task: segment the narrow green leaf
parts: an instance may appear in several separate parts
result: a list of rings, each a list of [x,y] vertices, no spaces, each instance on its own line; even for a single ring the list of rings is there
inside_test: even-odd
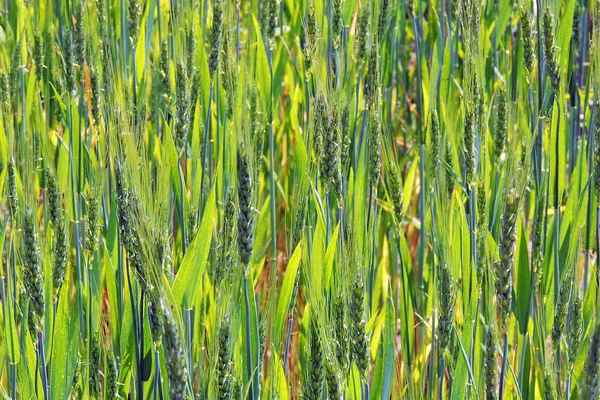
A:
[[[296,278],[301,259],[304,243],[302,240],[296,247],[287,265],[285,274],[280,291],[277,306],[275,324],[275,333],[274,337],[277,342],[280,339],[288,312]]]
[[[185,254],[174,280],[172,287],[173,294],[176,304],[182,304],[185,298],[186,304],[195,304],[195,299],[199,292],[200,285],[208,257],[212,238],[212,231],[216,207],[215,192],[213,187],[203,214],[202,221],[195,238]]]

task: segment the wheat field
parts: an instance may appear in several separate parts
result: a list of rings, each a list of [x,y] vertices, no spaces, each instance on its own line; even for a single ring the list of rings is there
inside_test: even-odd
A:
[[[596,400],[600,398],[600,268],[600,100],[600,1],[577,0],[0,0],[0,395],[7,399],[80,399],[357,400],[378,399]]]

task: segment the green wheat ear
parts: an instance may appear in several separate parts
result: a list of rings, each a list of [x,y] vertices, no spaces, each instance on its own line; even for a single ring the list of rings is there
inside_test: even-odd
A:
[[[536,194],[536,201],[532,235],[532,260],[533,266],[536,276],[536,289],[537,293],[541,293],[541,287],[543,275],[544,255],[544,226],[546,210],[545,195],[541,192]]]
[[[448,345],[450,341],[452,328],[454,320],[454,310],[456,299],[454,284],[448,264],[442,260],[438,267],[438,274],[439,274],[437,283],[438,287],[439,306],[438,329],[438,335],[439,345],[441,349],[445,349]]]
[[[382,0],[380,4],[380,12],[378,20],[377,40],[380,45],[383,41],[384,34],[388,24],[390,15],[390,0]]]
[[[514,259],[517,235],[517,228],[516,223],[520,197],[516,190],[512,188],[509,193],[501,220],[500,242],[498,248],[500,260],[496,262],[496,292],[499,310],[499,317],[504,329],[508,321],[511,306],[512,294]]]
[[[342,382],[341,376],[337,369],[332,357],[328,356],[330,357],[326,357],[325,364],[327,389],[328,399],[333,400],[342,400],[343,398],[341,380]]]
[[[446,165],[445,174],[445,182],[447,193],[449,198],[451,198],[454,190],[454,180],[453,169],[454,165],[452,148],[451,144],[449,140],[447,140],[445,150],[445,161]]]
[[[351,343],[351,348],[352,358],[362,376],[367,376],[369,367],[369,359],[368,338],[366,332],[366,326],[364,306],[364,286],[362,276],[358,273],[355,278],[351,293],[349,308]]]
[[[324,132],[322,153],[320,159],[321,161],[320,166],[321,174],[325,182],[326,191],[329,192],[331,190],[338,194],[342,191],[339,186],[341,183],[341,170],[340,172],[341,158],[340,127],[337,114],[337,109],[334,107],[327,112],[324,121]]]
[[[555,95],[558,95],[560,88],[560,71],[555,52],[555,40],[553,28],[553,16],[551,13],[549,8],[547,7],[544,12],[543,17],[543,37],[544,53],[546,60],[546,65],[551,84]]]
[[[475,180],[475,114],[473,105],[469,102],[466,106],[464,127],[463,144],[465,171],[466,183],[469,188],[473,187]]]
[[[86,60],[86,42],[85,35],[84,12],[84,5],[80,4],[77,9],[76,18],[75,34],[76,52],[76,56],[75,61],[79,67],[79,77],[83,77],[83,67]]]
[[[395,165],[390,165],[387,170],[388,182],[388,190],[392,206],[393,215],[399,225],[402,222],[404,214],[404,203],[403,184],[402,179]]]
[[[338,50],[341,44],[344,27],[343,14],[343,7],[342,0],[332,0],[332,9],[333,17],[332,28],[333,36],[332,45],[334,50]]]
[[[64,61],[64,71],[67,94],[71,94],[75,88],[75,73],[74,69],[75,57],[74,50],[75,52],[72,34],[70,31],[66,31],[65,34]]]
[[[262,30],[265,36],[268,40],[271,47],[271,49],[274,45],[274,38],[276,30],[279,25],[279,12],[280,0],[266,0],[260,4],[263,4],[262,17],[263,15],[262,24]]]
[[[223,222],[219,231],[218,240],[218,246],[217,257],[215,265],[215,285],[218,287],[223,280],[227,277],[230,270],[233,259],[234,246],[235,212],[235,205],[234,200],[235,193],[232,185],[228,190],[223,209]]]
[[[337,363],[342,371],[346,371],[349,361],[349,343],[347,317],[347,308],[344,296],[340,295],[336,298],[333,311],[334,318],[334,334],[335,352],[337,360]]]
[[[25,211],[23,223],[23,263],[23,275],[25,288],[30,300],[29,307],[29,326],[33,341],[37,341],[37,333],[42,330],[42,323],[45,311],[44,280],[41,258],[38,241],[37,226],[37,222],[32,208],[28,206]]]
[[[237,223],[238,229],[238,248],[240,261],[243,265],[247,266],[251,259],[252,255],[254,234],[253,230],[254,226],[253,205],[252,207],[253,192],[252,173],[249,163],[249,158],[247,150],[244,145],[238,152],[237,166],[238,188],[238,219]]]
[[[379,88],[379,57],[378,52],[376,48],[372,48],[369,55],[368,68],[367,74],[365,80],[365,85],[364,89],[365,99],[368,108],[373,109],[377,108],[379,100],[378,96]]]
[[[360,8],[359,12],[358,21],[356,32],[355,49],[354,49],[357,62],[361,65],[366,59],[369,43],[369,36],[370,11],[370,7],[367,5],[365,5]]]
[[[439,169],[440,161],[440,150],[441,142],[440,144],[441,136],[440,132],[439,119],[437,110],[433,110],[431,117],[431,125],[430,129],[431,135],[431,139],[429,155],[429,159],[431,170],[432,183],[431,184],[433,188],[437,179]]]
[[[172,312],[163,302],[159,302],[159,307],[162,311],[164,326],[164,342],[163,342],[165,354],[167,361],[166,365],[168,374],[169,386],[169,398],[176,400],[183,400],[187,398],[187,377],[188,375],[183,346],[179,329]]]
[[[496,131],[494,139],[494,157],[497,163],[499,163],[505,150],[506,144],[508,127],[507,116],[507,106],[506,89],[503,83],[498,87],[497,112],[497,116]]]
[[[217,371],[217,398],[221,400],[229,399],[231,395],[233,383],[233,377],[231,373],[232,362],[230,354],[230,324],[229,317],[225,316],[222,321],[219,330],[218,338]]]
[[[312,73],[312,68],[316,54],[318,44],[317,39],[319,32],[316,17],[315,7],[312,3],[308,9],[302,44],[303,45],[302,50],[304,56],[305,76],[306,81],[308,82]]]
[[[532,19],[525,5],[520,6],[520,15],[521,39],[523,43],[523,47],[524,65],[528,72],[532,72],[534,67],[535,57],[535,48],[532,29]]]
[[[149,324],[150,330],[154,344],[157,345],[160,343],[162,338],[164,334],[164,327],[160,312],[161,311],[157,306],[158,299],[151,301],[148,307],[148,314]]]
[[[306,365],[305,376],[303,386],[303,398],[310,400],[319,400],[322,398],[324,374],[324,368],[323,363],[324,353],[317,323],[314,318],[314,316],[311,316],[309,335],[309,356],[308,365]]]
[[[184,151],[186,145],[190,118],[189,114],[190,110],[189,105],[189,89],[190,82],[186,65],[182,59],[177,63],[176,72],[176,117],[175,136],[180,152]]]
[[[212,17],[212,23],[210,31],[210,47],[208,65],[211,76],[214,76],[219,69],[223,30],[223,0],[217,0],[213,2]]]
[[[90,94],[92,110],[92,116],[96,124],[100,124],[101,102],[101,77],[97,67],[93,65],[90,68]]]
[[[90,343],[90,351],[89,358],[90,362],[89,367],[89,390],[92,395],[97,396],[102,392],[102,375],[101,352],[100,345],[98,341],[98,334],[97,332],[92,335]]]
[[[142,12],[142,6],[138,2],[138,0],[129,0],[128,5],[128,12],[127,14],[128,18],[128,22],[129,34],[130,40],[133,46],[135,46],[139,28],[139,22],[140,16]]]
[[[15,164],[13,160],[9,160],[7,166],[7,180],[8,178],[7,196],[8,204],[13,220],[16,216],[17,210],[19,206],[19,200],[17,192],[16,177],[16,171]]]
[[[11,84],[9,75],[7,74],[0,73],[0,103],[6,108],[10,107],[11,99]]]
[[[94,257],[98,249],[99,241],[98,237],[99,229],[100,225],[98,221],[99,215],[99,211],[98,200],[94,191],[90,191],[87,197],[88,201],[88,209],[86,231],[87,249],[90,259]]]
[[[555,307],[555,311],[552,329],[551,334],[552,341],[555,348],[558,348],[563,333],[566,320],[568,305],[571,294],[571,281],[564,283],[561,286],[558,302]]]
[[[170,74],[170,60],[168,51],[167,42],[163,41],[161,44],[160,53],[160,74],[162,78],[161,81],[162,96],[164,100],[168,113],[171,113],[172,90],[172,86]]]
[[[195,66],[196,55],[197,47],[197,43],[194,23],[192,22],[189,26],[187,30],[186,41],[186,56],[187,54],[186,60],[187,62],[186,67],[188,72],[190,76],[194,75],[196,67]]]
[[[112,350],[108,349],[106,352],[106,356],[105,365],[106,369],[105,374],[105,391],[107,399],[113,399],[117,398],[118,391],[119,385],[119,370],[116,358]]]
[[[377,107],[373,107],[370,111],[370,117],[368,137],[367,136],[368,144],[369,168],[369,180],[371,188],[376,191],[379,181],[381,169],[381,156],[380,152],[381,146],[382,128],[379,113]]]
[[[487,203],[485,182],[483,179],[478,182],[477,189],[477,218],[476,239],[478,256],[477,275],[479,284],[481,284],[483,275],[487,268],[487,242],[488,228],[487,207]]]
[[[69,241],[66,230],[64,218],[61,218],[57,225],[54,227],[53,248],[54,261],[52,274],[54,291],[54,299],[55,303],[58,302],[58,298],[65,278],[65,274],[69,256]]]
[[[496,340],[495,331],[492,325],[485,328],[484,339],[484,345],[485,357],[484,361],[485,381],[485,387],[486,399],[491,400],[497,399],[498,378],[497,374],[498,364],[496,356]]]
[[[583,333],[583,307],[581,295],[577,289],[570,307],[569,339],[569,349],[568,353],[569,357],[569,362],[573,365],[578,355]]]
[[[36,77],[41,82],[43,78],[44,58],[44,51],[42,37],[40,31],[36,29],[34,33],[34,58]]]

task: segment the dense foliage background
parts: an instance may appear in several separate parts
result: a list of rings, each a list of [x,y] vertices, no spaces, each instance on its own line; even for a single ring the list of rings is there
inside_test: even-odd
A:
[[[259,399],[598,399],[600,389],[599,250],[600,140],[600,61],[598,4],[584,0],[489,1],[473,0],[147,0],[0,1],[0,229],[1,269],[0,392],[4,398]]]

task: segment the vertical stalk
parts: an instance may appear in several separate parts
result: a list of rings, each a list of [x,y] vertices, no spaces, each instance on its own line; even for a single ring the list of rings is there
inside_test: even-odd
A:
[[[508,327],[505,323],[504,330],[505,328],[503,343],[503,351],[501,371],[499,387],[499,400],[503,400],[504,393],[505,387],[506,371],[508,354]]]
[[[190,378],[190,382],[193,382],[193,373],[194,373],[192,357],[193,357],[193,319],[192,317],[193,309],[189,307],[185,307],[184,312],[186,317],[185,322],[186,320],[186,330],[188,353],[188,367]]]
[[[136,376],[137,398],[143,398],[143,383],[142,372],[140,368],[141,362],[139,359],[140,355],[139,346],[140,348],[139,331],[138,322],[142,322],[138,318],[138,314],[136,308],[135,293],[134,295],[131,279],[130,269],[129,262],[126,262],[126,266],[128,283],[130,300],[132,311],[132,317],[133,331],[135,335],[135,339],[134,344],[135,348],[134,355],[135,353]]]
[[[40,362],[40,374],[43,388],[44,400],[49,400],[48,387],[48,379],[46,367],[46,361],[44,343],[44,335],[42,329],[38,333],[39,356]]]
[[[557,135],[556,142],[556,149],[555,147],[556,154],[554,198],[555,213],[554,242],[554,304],[558,304],[560,280],[560,267],[559,263],[560,257],[560,214],[559,191],[559,164],[560,128],[560,106],[558,110],[558,119],[556,135]]]
[[[155,349],[155,363],[156,369],[154,383],[154,400],[162,400],[163,398],[161,384],[161,377],[160,364],[159,351],[157,346]]]
[[[76,201],[76,192],[75,187],[76,183],[75,179],[74,154],[74,136],[72,123],[73,117],[73,112],[71,102],[69,108],[69,130],[70,134],[69,147],[69,152],[70,174],[72,189],[71,196],[72,206],[74,214],[74,234],[76,253],[77,290],[77,294],[80,317],[79,321],[80,325],[80,334],[82,338],[85,338],[85,320],[83,308],[83,299],[82,292],[83,278],[81,264],[81,243],[79,230],[80,226],[79,221],[79,212],[78,204]]]
[[[139,366],[139,372],[138,377],[141,379],[138,379],[139,391],[140,398],[143,398],[143,391],[144,351],[144,305],[144,291],[142,290],[140,295],[139,306],[139,331],[138,335],[139,345],[139,360],[138,358]]]
[[[271,86],[271,90],[268,108],[268,117],[269,155],[270,169],[269,180],[270,202],[270,211],[271,235],[271,256],[272,260],[271,265],[272,268],[276,267],[277,247],[276,215],[276,202],[275,179],[274,177],[275,173],[274,153],[273,110],[273,69],[272,50],[268,48],[267,53],[268,57]]]
[[[425,289],[424,280],[425,256],[425,242],[426,238],[425,217],[425,186],[425,146],[424,139],[420,147],[420,160],[419,162],[421,186],[419,193],[419,213],[421,224],[420,234],[419,259],[419,290],[424,294]],[[420,311],[424,313],[424,297],[421,300],[421,307]]]
[[[446,361],[443,355],[443,352],[440,352],[441,362],[440,375],[439,379],[438,398],[439,400],[443,400],[443,393],[444,385],[443,385],[446,366]]]
[[[245,331],[246,343],[246,351],[247,371],[249,382],[249,386],[248,399],[253,400],[254,398],[252,357],[252,351],[250,319],[250,309],[248,289],[248,276],[249,272],[247,268],[244,274],[244,294],[246,315],[245,316],[246,327]]]

